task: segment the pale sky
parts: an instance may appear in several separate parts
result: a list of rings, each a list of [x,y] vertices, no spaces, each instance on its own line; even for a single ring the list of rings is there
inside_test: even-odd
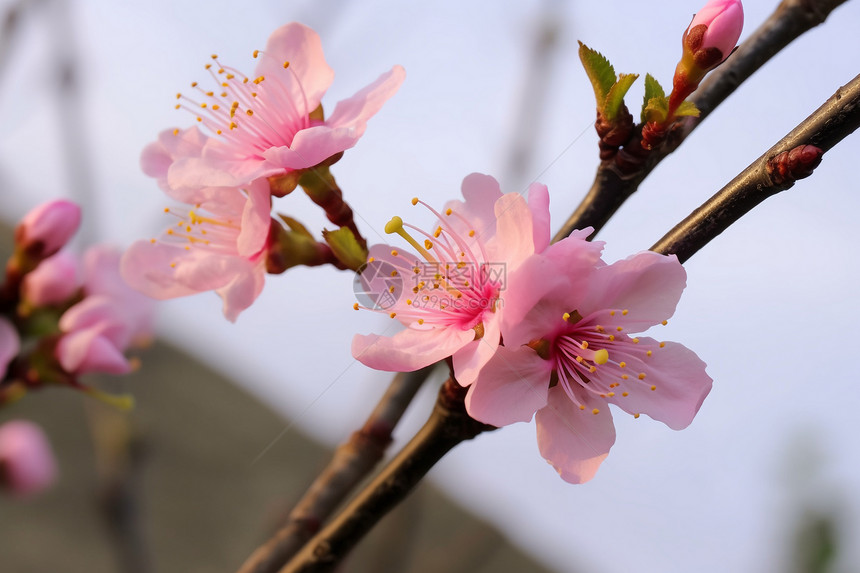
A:
[[[533,178],[549,185],[554,222],[561,223],[589,187],[597,161],[593,94],[576,56],[577,38],[608,56],[618,72],[652,73],[667,87],[680,53],[680,35],[700,3],[672,0],[647,5],[637,1],[568,2],[508,1],[411,3],[327,1],[259,2],[253,8],[222,2],[89,2],[71,2],[71,19],[52,32],[47,15],[28,23],[0,82],[0,103],[5,112],[0,141],[1,208],[11,220],[44,199],[71,194],[61,152],[51,63],[59,51],[75,50],[82,66],[83,100],[73,108],[80,144],[92,158],[95,207],[84,215],[93,235],[122,245],[158,234],[165,225],[162,210],[169,200],[138,169],[139,151],[164,128],[191,125],[193,117],[173,109],[174,94],[201,77],[209,54],[250,73],[252,54],[280,24],[297,19],[318,30],[336,80],[323,102],[328,110],[397,63],[407,68],[407,82],[370,123],[365,137],[332,169],[371,243],[382,240],[382,226],[394,214],[428,226],[431,219],[408,203],[415,194],[436,207],[458,196],[461,178],[474,170],[505,178],[506,191],[522,191]],[[579,486],[564,483],[538,454],[533,424],[517,424],[460,446],[433,470],[431,478],[559,572],[574,567],[600,573],[752,572],[783,569],[794,520],[807,508],[836,512],[840,518],[844,571],[860,562],[860,548],[847,545],[860,535],[860,453],[854,439],[859,400],[854,391],[852,333],[860,317],[856,300],[860,235],[855,219],[860,203],[852,168],[860,155],[860,140],[856,134],[828,153],[813,177],[765,203],[686,263],[689,284],[675,315],[658,337],[684,343],[706,361],[715,386],[692,425],[679,433],[643,416],[637,421],[615,410],[618,441],[593,481]],[[222,317],[216,295],[204,294],[162,305],[160,332],[228,372],[303,430],[333,445],[357,428],[388,383],[389,375],[369,370],[352,359],[348,346],[354,333],[381,332],[390,320],[352,309],[351,276],[326,269],[298,269],[268,280],[262,297],[232,325]],[[710,117],[679,151],[661,165],[598,237],[607,242],[605,258],[611,262],[647,247],[796,125],[858,72],[860,4],[848,2],[823,26],[805,35],[760,71]],[[523,90],[529,50],[547,4],[560,31],[559,46],[543,89]],[[539,107],[531,162],[523,178],[509,178],[505,163],[514,141],[525,136],[517,112]],[[298,192],[274,206],[318,229],[325,220]],[[396,433],[399,445],[426,417],[433,396],[427,391]],[[745,38],[777,3],[747,1]],[[633,114],[638,115],[642,78],[627,97]],[[248,464],[268,446],[248,453]]]

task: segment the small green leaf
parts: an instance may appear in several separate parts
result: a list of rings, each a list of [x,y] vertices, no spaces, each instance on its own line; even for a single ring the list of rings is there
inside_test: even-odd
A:
[[[664,97],[652,97],[643,108],[642,113],[642,123],[653,122],[660,123],[664,122],[668,114],[668,98]]]
[[[598,108],[601,113],[603,112],[603,106],[608,94],[616,82],[616,75],[613,67],[603,55],[596,51],[589,48],[581,42],[579,42],[579,56],[587,75],[592,84]]]
[[[685,101],[680,104],[674,115],[678,117],[686,116],[699,117],[700,111],[693,102],[689,101]]]
[[[607,95],[603,107],[603,115],[609,122],[613,122],[619,110],[624,103],[624,96],[638,77],[638,74],[620,74],[617,82],[612,86]]]
[[[645,91],[642,109],[641,119],[643,122],[650,121],[646,117],[646,111],[648,108],[652,99],[657,98],[665,100],[666,98],[665,91],[656,79],[649,74],[646,74],[645,81]]]
[[[297,220],[290,217],[282,214],[278,214],[278,217],[287,225],[289,229],[299,234],[312,239],[314,238],[313,236],[304,225]]]
[[[346,266],[351,269],[356,270],[366,263],[367,259],[367,251],[361,247],[359,243],[350,229],[345,226],[334,231],[323,230],[323,236],[325,240],[331,248],[335,256]]]

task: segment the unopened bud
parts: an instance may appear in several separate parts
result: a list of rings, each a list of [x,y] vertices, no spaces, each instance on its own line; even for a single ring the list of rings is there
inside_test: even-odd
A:
[[[734,49],[740,36],[743,27],[744,15],[741,0],[711,0],[696,14],[684,35],[682,41],[685,54],[689,51],[697,66],[705,70],[711,69],[723,61]]]
[[[0,426],[0,483],[7,491],[16,496],[27,496],[40,492],[52,484],[56,478],[56,465],[50,445],[42,430],[35,424],[22,420],[14,420]]]
[[[81,211],[79,206],[71,201],[63,200],[54,200],[40,205],[33,209],[20,221],[15,230],[15,240],[18,247],[30,255],[41,259],[49,257],[61,249],[71,238],[78,229],[81,219]]]

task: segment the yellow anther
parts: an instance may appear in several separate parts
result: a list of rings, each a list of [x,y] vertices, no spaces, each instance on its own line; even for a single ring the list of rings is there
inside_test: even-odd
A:
[[[221,85],[223,87],[229,87],[229,83],[225,82],[222,82]]]
[[[174,109],[178,109],[177,110],[181,108],[181,105],[180,104],[176,104],[174,107],[176,108]]]
[[[359,311],[359,305],[357,302],[353,304],[353,309],[357,311],[358,309]]]
[[[470,230],[468,234],[469,237],[474,237],[475,235],[475,230]]]
[[[650,387],[651,391],[656,391],[657,387],[654,385],[653,385]]]
[[[217,54],[212,54],[210,59],[217,60],[218,57]]]
[[[584,359],[580,356],[576,356],[576,361],[580,363],[582,363]]]
[[[258,85],[265,80],[265,77],[261,75],[262,76],[260,76],[253,80],[254,83]]]
[[[175,129],[173,130],[173,134],[174,136],[178,135],[179,131],[179,129]]]
[[[371,263],[375,261],[375,257],[369,257],[367,262],[370,263]]]
[[[406,304],[411,306],[413,303],[414,302],[410,299],[407,299],[406,302]]]
[[[442,231],[442,226],[438,227],[437,228],[434,232],[434,237],[437,238],[441,235]]]
[[[616,312],[613,310],[614,311],[610,311],[610,316],[615,316]]]
[[[206,102],[204,102],[200,104],[200,107],[203,108],[207,108],[208,106]]]
[[[396,270],[392,270],[390,274],[391,277],[396,277],[398,274]]]
[[[595,328],[596,332],[603,333],[605,332],[605,328],[600,325],[597,325]]]
[[[624,380],[630,379],[629,378],[629,376],[625,374],[624,374],[620,377]]]
[[[205,93],[207,94],[206,95],[210,97],[214,97],[214,93],[213,91],[209,91]]]
[[[584,411],[587,408],[583,405],[581,405],[580,404],[579,409]]]
[[[177,92],[176,97],[177,100],[182,98],[182,94]]]
[[[150,243],[154,244],[156,243],[156,239],[155,238],[151,238],[153,239],[150,239]]]
[[[588,343],[587,341],[584,341],[580,344],[580,348],[584,350],[588,348]]]
[[[207,64],[203,67],[207,70],[211,69],[211,64]]]
[[[254,50],[252,54],[253,58],[255,58],[256,59],[259,55],[260,51],[258,50]]]
[[[245,111],[248,116],[253,116],[253,110],[249,109]]]
[[[395,257],[399,254],[397,250],[392,250],[391,253],[391,255]]]
[[[668,321],[666,320],[664,320],[660,323],[665,326],[666,325],[668,324]]]
[[[418,319],[418,321],[417,321],[419,325],[423,325],[424,323],[424,319]]]
[[[637,413],[635,414],[634,415],[634,419],[637,419],[641,416],[639,415],[641,414]]]
[[[396,313],[395,312],[391,312],[389,315],[392,319],[396,317]]]
[[[289,67],[290,63],[289,61],[285,61],[283,64],[283,68],[286,69]]]
[[[411,200],[411,204],[414,206],[418,204],[419,200],[418,197],[413,197]]]
[[[193,88],[197,87],[198,83],[199,82],[194,81],[190,84],[192,88]]]
[[[428,239],[426,239],[424,243],[425,248],[428,249],[428,250],[433,248],[433,243]]]
[[[236,76],[233,74],[229,73],[224,77],[229,80],[233,79]]]
[[[634,344],[638,344],[640,342],[639,338],[633,338],[632,341]]]
[[[616,326],[616,331],[620,332],[623,331],[623,327],[619,326],[617,328]]]
[[[653,351],[649,350],[646,352],[646,356],[650,357],[652,356],[652,352]]]
[[[609,335],[608,339],[609,341],[613,341],[615,340],[615,336],[613,335]]]
[[[638,378],[640,380],[644,380],[646,378],[646,374],[643,372],[641,373],[639,373]]]
[[[627,392],[623,392],[622,395],[624,397],[626,397],[630,394]]]
[[[231,122],[229,125],[229,129],[232,130],[238,127],[238,124],[234,123],[236,122]]]
[[[599,410],[598,408],[594,408],[592,411],[592,414],[595,415],[599,414]]]
[[[599,364],[597,365],[602,365],[608,362],[608,351],[605,349],[601,349],[594,353],[595,355],[593,359],[594,363]]]
[[[565,321],[569,321],[571,315],[567,312],[565,312],[562,316],[563,320]]]
[[[394,285],[390,286],[389,289],[388,289],[390,293],[394,293],[395,289],[395,286]]]
[[[608,395],[608,397],[614,397],[615,395],[615,393],[613,392],[609,392]]]
[[[596,371],[596,367],[594,366],[590,366],[589,368],[589,372],[591,373],[595,373]]]
[[[446,215],[449,216],[452,214],[452,210],[451,208],[447,208],[445,212]]]
[[[621,368],[625,368],[627,366],[626,362],[623,361],[619,363],[619,367]]]
[[[222,130],[218,129],[217,131],[216,129],[216,134],[220,135],[222,134]]]
[[[211,107],[212,110],[216,111],[220,109],[220,106],[217,104],[213,104]]]
[[[170,263],[170,267],[173,268],[177,267],[176,266],[176,263]]]
[[[629,310],[625,309],[623,310],[622,311],[622,315],[625,316],[629,313]]]
[[[665,342],[660,342],[659,345],[660,348],[664,348],[665,346]]]
[[[202,117],[198,117],[200,116],[196,117],[196,119],[198,122],[202,122]]]

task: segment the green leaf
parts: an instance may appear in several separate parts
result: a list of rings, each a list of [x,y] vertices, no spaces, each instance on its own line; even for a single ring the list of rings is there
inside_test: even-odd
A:
[[[278,217],[287,225],[289,229],[299,234],[311,239],[315,238],[313,236],[304,225],[297,220],[290,217],[282,214],[278,214]]]
[[[686,116],[699,117],[700,111],[693,102],[689,101],[683,101],[675,112],[675,116],[678,117]]]
[[[645,81],[645,91],[642,109],[641,120],[644,122],[649,121],[646,117],[646,111],[652,99],[659,98],[657,99],[666,100],[666,95],[664,90],[657,80],[649,74],[646,74]],[[663,117],[665,118],[665,113]]]
[[[603,106],[610,91],[616,82],[616,75],[613,67],[605,57],[600,53],[589,48],[581,42],[579,42],[579,56],[587,75],[592,84],[598,108],[601,113],[603,112]]]
[[[651,122],[662,123],[666,118],[668,114],[668,98],[664,97],[652,97],[643,108],[642,113],[642,119],[643,123]]]
[[[351,230],[345,226],[334,231],[323,230],[323,236],[325,240],[331,248],[335,256],[346,266],[351,269],[356,270],[366,263],[367,259],[367,251],[361,247]]]
[[[610,123],[614,120],[620,108],[624,103],[624,96],[638,77],[638,74],[620,74],[617,81],[610,89],[603,104],[603,115]]]

